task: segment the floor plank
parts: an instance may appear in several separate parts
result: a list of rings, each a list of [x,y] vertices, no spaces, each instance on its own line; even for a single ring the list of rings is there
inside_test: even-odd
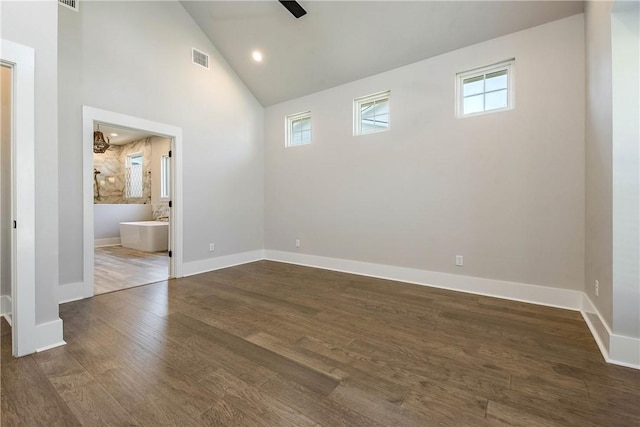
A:
[[[94,291],[97,295],[160,281],[168,279],[169,265],[168,252],[146,252],[117,246],[94,247]]]
[[[0,328],[2,426],[37,425],[325,426],[440,425],[463,426],[527,426],[640,425],[640,371],[605,364],[580,314],[575,312],[275,262],[261,261],[176,280],[166,280],[62,305],[59,312],[64,321],[66,346],[14,360],[11,354],[10,326],[3,319]],[[127,276],[118,272],[118,281]]]
[[[13,425],[16,420],[28,426],[69,426],[80,425],[80,421],[37,365],[32,357],[26,357],[15,360],[3,361],[1,374],[2,412],[2,426]]]

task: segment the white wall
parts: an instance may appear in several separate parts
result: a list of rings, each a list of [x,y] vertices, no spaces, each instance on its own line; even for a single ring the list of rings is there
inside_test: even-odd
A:
[[[20,2],[2,1],[0,5],[1,9],[1,38],[35,48],[35,178],[36,246],[35,250],[36,264],[36,325],[58,320],[57,290],[58,280],[58,91],[56,83],[58,75],[57,54],[58,7],[57,2]]]
[[[94,204],[94,238],[97,246],[105,243],[105,239],[111,240],[120,238],[119,222],[149,221],[152,220],[151,208],[151,204]]]
[[[585,6],[586,70],[586,159],[585,192],[586,196],[585,291],[593,304],[585,303],[588,322],[607,359],[628,366],[640,366],[640,240],[640,109],[638,93],[640,93],[640,32],[638,18],[640,11],[637,2],[617,1],[587,1]],[[594,291],[594,280],[599,280],[599,296]]]
[[[579,290],[584,287],[584,42],[583,15],[575,16],[519,32],[265,109],[265,249],[295,252],[294,239],[301,239],[301,253]],[[455,73],[498,62],[515,57],[515,110],[461,119],[454,117]],[[391,89],[391,128],[388,132],[352,137],[352,102],[355,97]],[[312,112],[313,141],[310,145],[284,149],[284,115],[307,110]],[[454,267],[455,254],[464,255],[465,267]]]
[[[260,249],[263,245],[263,109],[178,2],[82,2],[80,13],[60,8],[60,110],[66,113],[60,117],[60,162],[65,165],[60,174],[61,197],[60,210],[60,228],[65,230],[65,241],[60,247],[60,283],[82,282],[82,168],[81,105],[87,105],[183,128],[184,199],[184,262],[210,258],[209,242],[216,243],[216,257]],[[211,54],[211,69],[207,70],[190,63],[192,46]]]
[[[640,338],[640,21],[640,4],[636,2],[616,2],[611,19],[612,61],[612,116],[613,208],[613,332],[624,336]]]
[[[585,3],[586,79],[586,107],[585,111],[586,129],[585,141],[586,153],[585,186],[586,193],[585,262],[585,291],[610,327],[612,323],[613,274],[612,259],[612,103],[611,62],[611,26],[610,16],[612,3],[605,1],[589,1]],[[599,296],[595,295],[594,281],[599,280]]]
[[[82,233],[83,229],[82,188],[83,183],[82,174],[82,83],[82,22],[78,13],[59,5],[58,26],[58,86],[59,90],[58,107],[60,113],[58,118],[59,124],[58,134],[59,140],[58,163],[66,166],[59,168],[59,181],[60,185],[59,202],[60,211],[58,228],[65,231],[65,238],[59,241],[59,284],[77,283],[83,281],[83,252]],[[83,11],[86,2],[82,2],[79,10]]]

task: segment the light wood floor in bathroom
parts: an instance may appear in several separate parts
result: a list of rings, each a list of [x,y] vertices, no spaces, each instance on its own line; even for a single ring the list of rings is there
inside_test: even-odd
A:
[[[160,281],[168,278],[169,257],[167,252],[146,252],[125,248],[121,246],[95,247],[94,288],[95,294],[102,294]]]

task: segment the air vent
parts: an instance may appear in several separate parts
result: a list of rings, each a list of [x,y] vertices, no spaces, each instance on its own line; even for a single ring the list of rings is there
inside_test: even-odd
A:
[[[79,11],[79,0],[58,0],[59,4],[69,8],[75,11]]]
[[[194,64],[198,65],[207,69],[209,69],[209,55],[205,53],[194,48],[192,48],[192,60]]]

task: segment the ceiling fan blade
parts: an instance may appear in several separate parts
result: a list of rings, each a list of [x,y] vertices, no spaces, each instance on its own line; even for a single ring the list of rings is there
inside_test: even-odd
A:
[[[297,1],[287,0],[279,0],[279,1],[295,18],[299,18],[303,16],[307,13]]]

